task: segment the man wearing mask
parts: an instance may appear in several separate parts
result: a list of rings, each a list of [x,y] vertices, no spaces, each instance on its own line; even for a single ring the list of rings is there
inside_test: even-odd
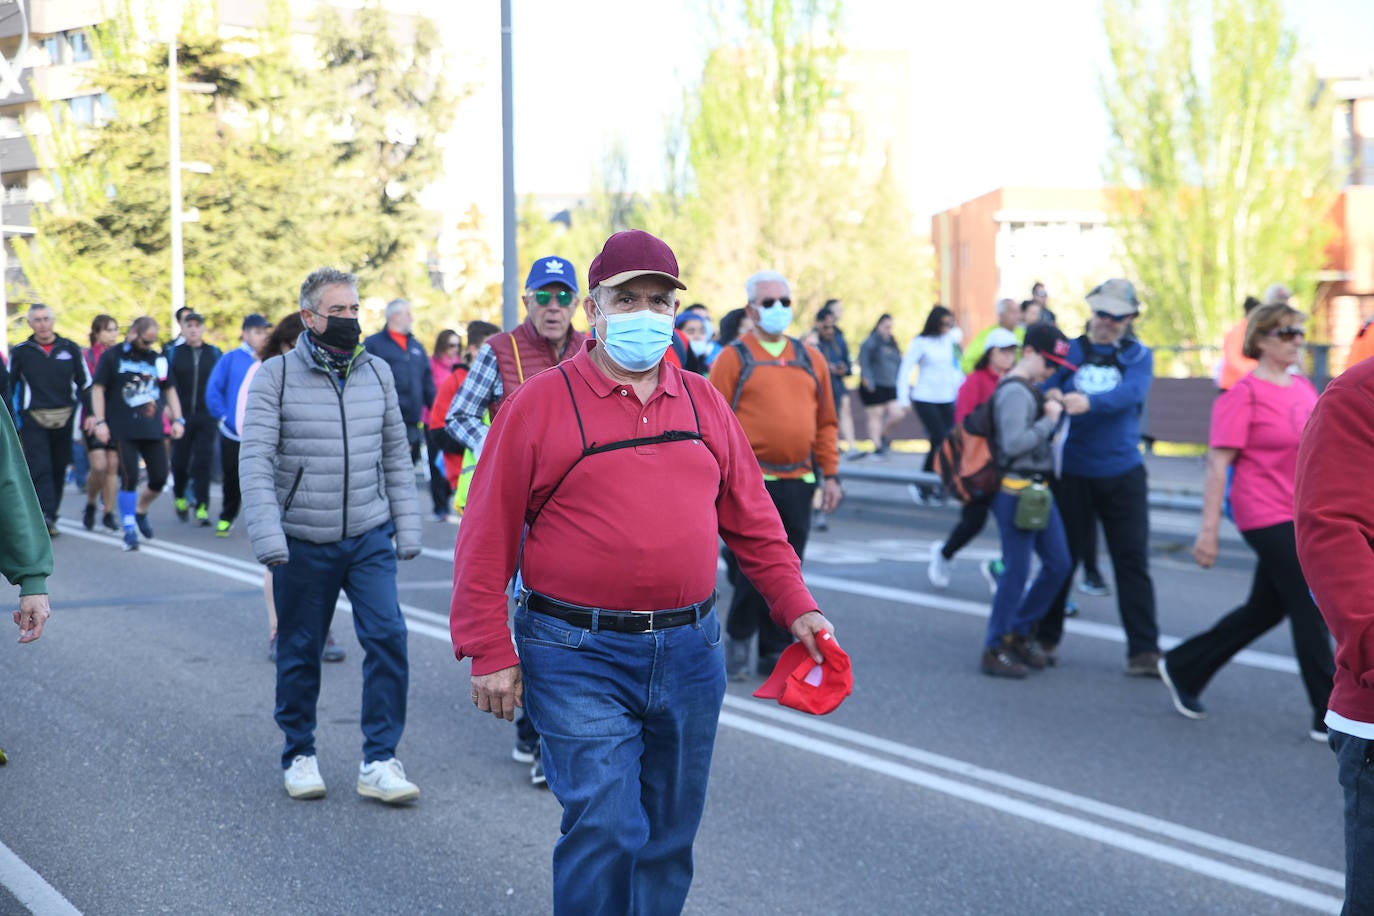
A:
[[[327,790],[316,760],[315,733],[322,653],[341,589],[348,596],[357,637],[364,650],[361,723],[364,740],[356,787],[358,794],[390,804],[414,801],[420,794],[394,755],[405,724],[408,683],[407,630],[396,593],[397,559],[408,560],[421,553],[420,522],[413,467],[392,375],[386,363],[359,347],[357,277],[330,267],[309,274],[300,288],[301,317],[306,329],[294,350],[265,361],[251,382],[243,420],[242,476],[248,532],[257,560],[270,569],[278,618],[275,720],[285,736],[281,762],[287,794],[296,799],[321,798]]]
[[[173,444],[171,463],[176,516],[182,521],[187,521],[193,508],[198,523],[207,528],[210,524],[208,505],[213,449],[218,437],[215,418],[207,404],[208,381],[222,353],[218,347],[204,342],[204,320],[200,314],[187,310],[178,319],[182,332],[181,344],[168,348],[167,355],[171,372],[186,419],[184,435]]]
[[[259,361],[259,355],[268,334],[268,322],[262,314],[252,313],[243,320],[241,331],[241,345],[236,349],[223,355],[216,363],[207,383],[206,401],[209,412],[218,419],[220,436],[222,475],[222,502],[220,518],[216,526],[216,536],[228,537],[242,505],[239,468],[241,436],[238,426],[238,405],[245,378],[251,367]]]
[[[717,545],[723,537],[767,596],[776,620],[790,629],[816,663],[833,630],[801,580],[800,565],[766,496],[749,441],[706,380],[666,360],[681,283],[677,260],[667,245],[647,232],[631,230],[612,234],[590,267],[583,312],[597,337],[560,366],[533,378],[495,419],[456,545],[450,623],[456,657],[472,659],[471,700],[478,711],[509,719],[522,702],[543,733],[549,785],[563,807],[562,833],[553,854],[553,914],[680,912],[693,875],[692,847],[704,806],[712,753],[725,687],[715,595]],[[505,588],[518,563],[525,581],[517,601],[512,648]]]
[[[34,304],[28,310],[27,321],[33,334],[12,350],[10,375],[15,413],[24,454],[50,536],[57,534],[56,520],[61,500],[67,466],[71,463],[73,450],[73,416],[78,405],[88,408],[89,388],[92,381],[79,345],[55,333],[55,315],[46,305]]]
[[[789,542],[799,559],[803,557],[810,526],[812,497],[818,484],[823,487],[822,512],[832,513],[842,497],[838,476],[838,426],[829,370],[822,353],[785,334],[793,321],[789,284],[783,274],[767,271],[754,274],[746,283],[747,312],[756,327],[722,350],[711,369],[710,381],[725,397],[746,433]],[[725,550],[725,559],[733,593],[727,621],[727,673],[733,680],[747,678],[750,644],[756,632],[759,637],[757,672],[767,677],[792,636],[771,620],[767,601],[741,570],[733,551]]]
[[[505,401],[529,378],[578,354],[588,336],[570,327],[578,293],[577,271],[571,262],[558,256],[546,256],[535,261],[528,275],[523,296],[527,312],[526,320],[514,330],[492,336],[482,345],[447,414],[446,431],[469,451],[473,459],[479,461],[489,428],[484,418],[494,421]],[[531,783],[538,788],[546,784],[539,752],[539,736],[527,715],[516,720],[517,740],[511,757],[517,762],[530,764]]]
[[[394,299],[386,307],[386,329],[365,339],[364,346],[368,352],[384,360],[392,370],[401,411],[406,427],[412,462],[418,459],[423,435],[421,422],[424,408],[432,403],[435,397],[436,389],[428,355],[422,343],[412,334],[413,318],[410,302],[403,299]]]

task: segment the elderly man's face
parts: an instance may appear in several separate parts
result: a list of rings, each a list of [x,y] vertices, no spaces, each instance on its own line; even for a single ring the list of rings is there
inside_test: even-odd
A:
[[[762,333],[759,323],[762,309],[766,306],[775,306],[777,301],[785,298],[790,299],[790,290],[786,283],[773,280],[759,282],[756,287],[755,298],[747,304],[746,311],[754,329]],[[741,334],[745,333],[742,327]]]
[[[38,308],[30,311],[27,317],[27,323],[33,332],[35,339],[42,343],[49,343],[55,338],[54,327],[54,315],[52,311],[46,308]]]
[[[650,275],[633,279],[615,288],[605,305],[601,307],[591,295],[585,300],[584,307],[589,322],[597,328],[598,337],[604,338],[606,331],[604,315],[624,314],[647,310],[672,316],[676,313],[679,303],[674,285],[665,280]]]
[[[400,334],[409,334],[413,326],[413,320],[411,308],[408,304],[400,307],[388,320],[388,328]]]
[[[526,290],[523,298],[529,315],[539,335],[554,344],[561,345],[567,338],[577,297],[570,287],[560,283],[554,283],[543,287],[539,290]],[[545,304],[540,304],[539,298],[546,298]]]

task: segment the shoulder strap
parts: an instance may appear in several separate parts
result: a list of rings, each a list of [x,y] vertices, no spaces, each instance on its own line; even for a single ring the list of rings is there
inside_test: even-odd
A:
[[[729,346],[739,355],[740,365],[735,387],[731,399],[731,407],[732,413],[736,410],[741,396],[743,387],[748,378],[752,375],[756,361],[748,346],[741,339],[736,338]]]

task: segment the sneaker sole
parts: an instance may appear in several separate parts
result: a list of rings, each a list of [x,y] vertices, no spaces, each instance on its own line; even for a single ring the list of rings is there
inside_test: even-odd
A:
[[[533,752],[524,752],[517,748],[512,750],[511,758],[518,763],[529,765],[533,764],[535,757]]]
[[[418,788],[391,793],[385,793],[378,789],[364,784],[357,784],[357,793],[361,796],[378,800],[387,804],[400,804],[410,802],[418,799],[420,792]]]
[[[1161,656],[1157,665],[1157,674],[1168,690],[1174,708],[1184,717],[1194,720],[1201,720],[1206,718],[1206,712],[1198,712],[1190,710],[1182,703],[1175,685],[1168,674],[1165,659]]]
[[[288,786],[287,790],[288,794],[292,799],[299,800],[311,800],[325,797],[327,788],[323,785],[292,789]]]

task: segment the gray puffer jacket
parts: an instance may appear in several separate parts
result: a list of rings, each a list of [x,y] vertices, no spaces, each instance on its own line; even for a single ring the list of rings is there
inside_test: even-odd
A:
[[[240,478],[249,536],[258,560],[265,564],[288,561],[287,536],[314,543],[331,543],[359,535],[393,521],[399,558],[417,557],[421,548],[420,523],[410,449],[398,405],[393,377],[387,364],[365,352],[358,353],[342,387],[333,373],[316,363],[304,334],[296,349],[264,362],[251,382],[246,404],[240,459]]]

